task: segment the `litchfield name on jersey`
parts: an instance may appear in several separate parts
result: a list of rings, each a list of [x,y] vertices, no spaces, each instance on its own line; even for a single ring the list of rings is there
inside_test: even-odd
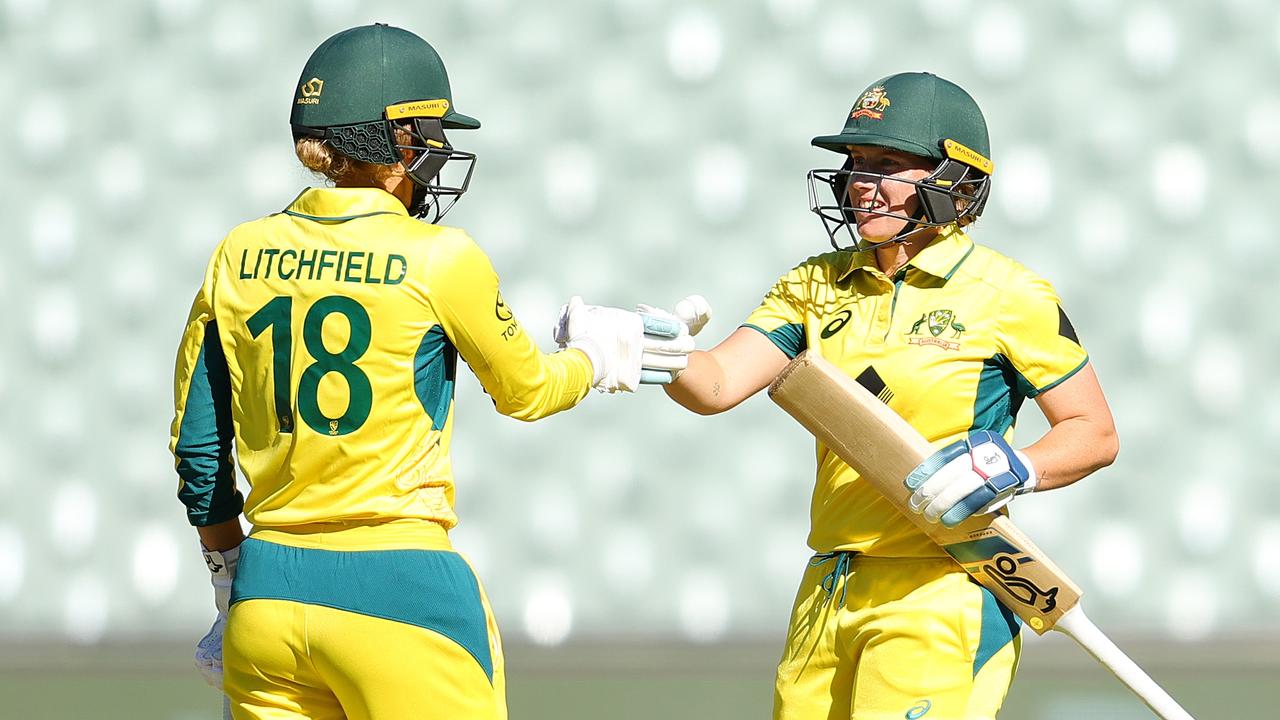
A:
[[[242,250],[238,278],[245,280],[257,279],[304,280],[325,280],[356,283],[396,285],[403,281],[407,273],[407,259],[399,254],[380,255],[374,252],[267,248],[258,248],[255,253],[250,249]]]

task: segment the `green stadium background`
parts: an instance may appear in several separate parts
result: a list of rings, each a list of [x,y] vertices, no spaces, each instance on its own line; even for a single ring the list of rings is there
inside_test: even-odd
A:
[[[198,679],[189,654],[214,615],[208,577],[178,502],[167,445],[172,359],[182,322],[210,249],[233,224],[282,208],[311,178],[293,159],[286,116],[293,85],[309,50],[338,29],[377,20],[407,27],[433,42],[448,63],[457,105],[484,122],[482,131],[453,133],[454,144],[480,156],[472,189],[447,220],[470,230],[503,275],[506,298],[547,350],[554,312],[571,293],[598,304],[671,303],[691,291],[708,296],[717,314],[703,336],[716,341],[733,330],[779,274],[828,243],[807,205],[805,172],[831,160],[807,140],[837,128],[864,84],[893,71],[931,70],[971,90],[989,118],[996,171],[993,200],[974,235],[1053,280],[1093,358],[1118,420],[1123,448],[1117,464],[1071,489],[1018,501],[1015,519],[1083,588],[1091,617],[1201,718],[1275,717],[1280,711],[1280,490],[1274,456],[1280,430],[1274,283],[1280,253],[1270,213],[1280,188],[1280,7],[1272,0],[925,0],[873,3],[844,0],[483,0],[415,2],[185,0],[4,0],[0,5],[0,99],[5,109],[0,264],[0,718],[216,718],[218,697]],[[580,410],[529,426],[498,416],[469,373],[458,384],[455,444],[460,524],[454,542],[477,564],[505,633],[512,718],[766,718],[789,605],[808,554],[804,544],[813,461],[807,434],[761,396],[723,417],[697,418],[649,390],[632,397],[591,396]],[[1024,664],[1003,718],[1149,718],[1141,705],[1067,639],[1027,637]],[[1024,443],[1045,427],[1032,406],[1018,428]]]

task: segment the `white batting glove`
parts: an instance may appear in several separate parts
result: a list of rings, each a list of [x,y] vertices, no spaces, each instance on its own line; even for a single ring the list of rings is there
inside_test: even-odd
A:
[[[592,364],[594,372],[593,385],[600,392],[614,393],[619,391],[632,392],[638,387],[640,380],[644,330],[644,322],[638,314],[620,309],[585,304],[580,296],[574,296],[562,307],[553,337],[561,348],[575,348],[587,355]]]
[[[909,499],[910,508],[932,522],[939,522],[948,527],[954,527],[973,515],[994,512],[1008,503],[1017,495],[1033,492],[1038,479],[1029,458],[1022,452],[1012,448],[1002,436],[990,431],[984,430],[970,433],[967,438],[951,443],[928,458],[909,474],[903,483],[914,492]]]
[[[198,642],[194,658],[196,666],[207,684],[221,690],[223,686],[222,642],[226,621],[226,615],[219,613],[207,634]]]
[[[643,353],[641,382],[645,384],[668,384],[674,381],[687,366],[688,356],[695,348],[692,336],[697,335],[711,318],[711,308],[707,300],[701,295],[690,295],[678,302],[673,313],[657,307],[644,304],[638,305],[638,311],[647,318],[657,318],[679,327],[679,334],[669,339],[657,334],[647,334]]]
[[[218,551],[203,549],[204,558],[211,573],[211,582],[214,588],[215,602],[217,613],[214,623],[207,634],[198,642],[194,659],[197,667],[208,684],[216,688],[222,689],[222,641],[229,608],[231,591],[239,556],[239,546],[228,550]]]

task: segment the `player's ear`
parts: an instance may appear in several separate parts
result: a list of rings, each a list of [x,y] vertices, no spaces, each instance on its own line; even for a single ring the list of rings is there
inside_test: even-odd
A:
[[[401,158],[401,162],[395,166],[396,174],[403,175],[407,172],[407,168],[411,165],[413,160],[418,154],[415,150],[402,146],[399,150]]]

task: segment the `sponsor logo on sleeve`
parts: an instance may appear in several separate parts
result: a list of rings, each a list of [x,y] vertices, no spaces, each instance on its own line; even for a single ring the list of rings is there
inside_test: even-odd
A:
[[[513,314],[506,305],[500,293],[500,292],[496,295],[495,302],[495,315],[498,320],[504,322],[509,321],[513,319]]]

